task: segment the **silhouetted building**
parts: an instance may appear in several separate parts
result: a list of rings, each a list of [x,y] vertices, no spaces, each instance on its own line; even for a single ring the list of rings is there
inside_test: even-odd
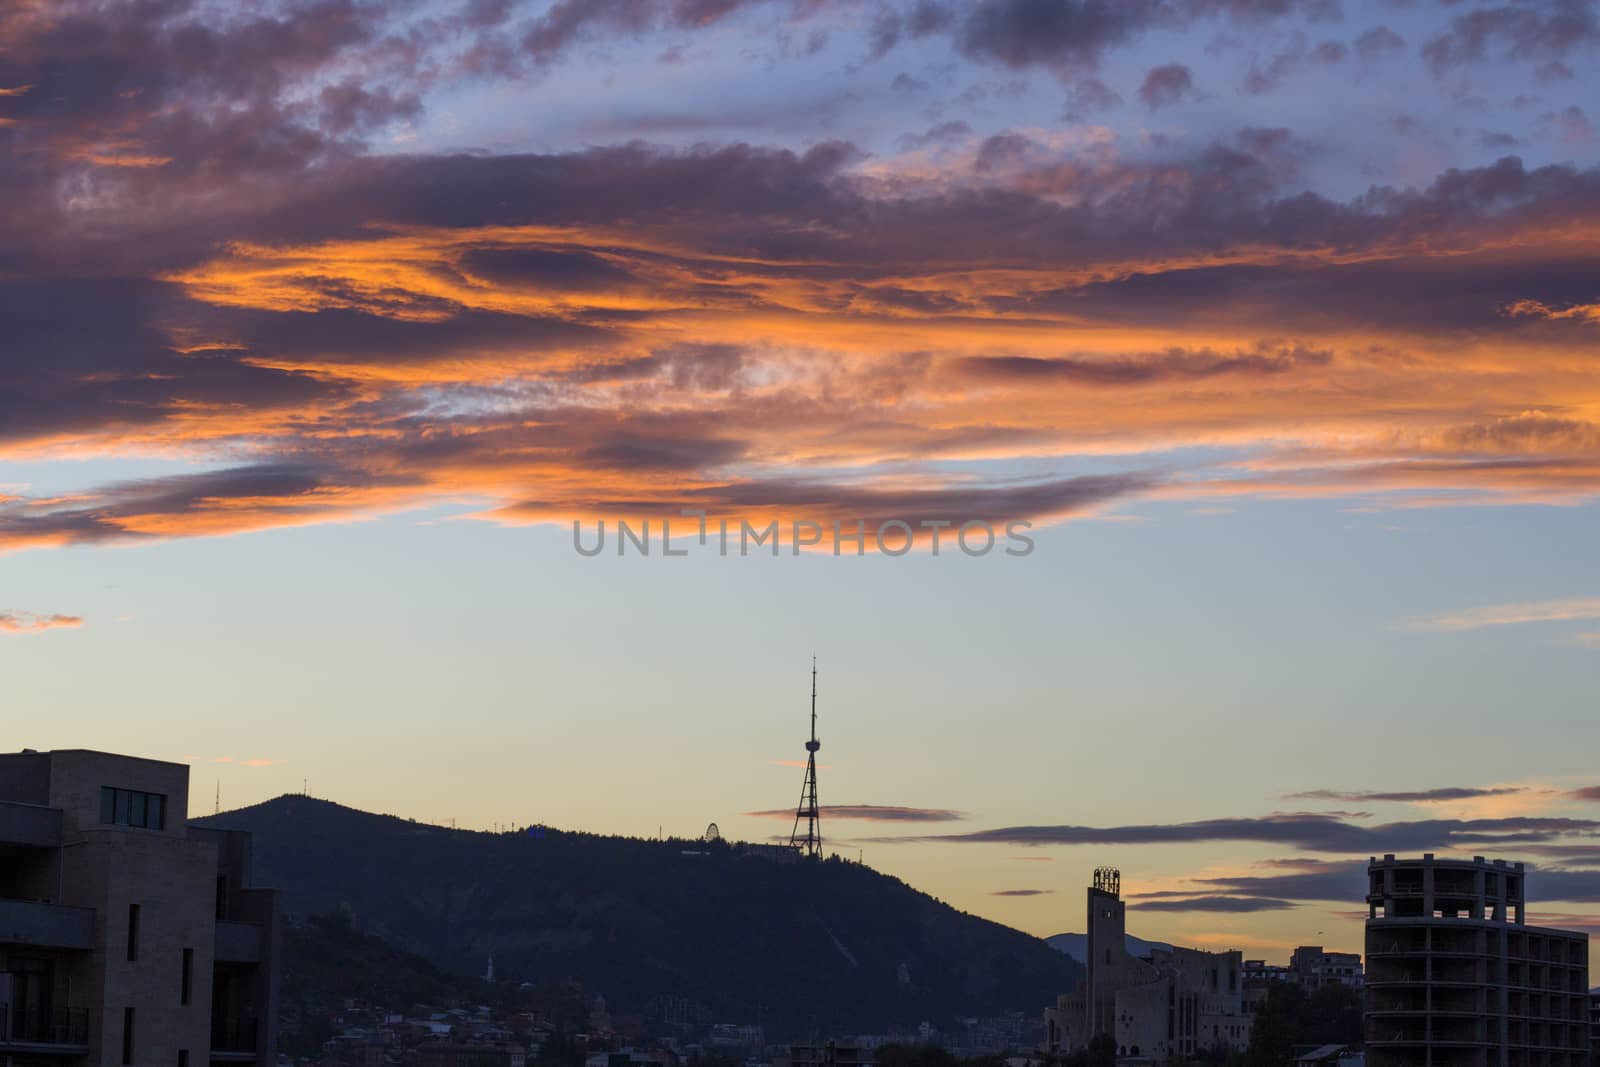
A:
[[[1241,972],[1242,994],[1242,1006],[1245,1014],[1255,1015],[1265,1003],[1274,984],[1289,981],[1289,969],[1285,966],[1269,964],[1262,960],[1247,960],[1243,960]]]
[[[1524,923],[1525,885],[1523,865],[1473,860],[1397,859],[1391,854],[1369,862],[1369,916],[1366,926],[1366,1043],[1368,1067],[1587,1067],[1589,1042],[1587,934],[1531,926]]]
[[[874,1061],[872,1050],[853,1044],[843,1044],[830,1041],[817,1044],[793,1044],[788,1047],[787,1057],[780,1054],[775,1061],[775,1067],[871,1067]]]
[[[514,1044],[492,1045],[436,1042],[419,1046],[417,1050],[418,1067],[524,1067],[526,1060],[526,1050]]]
[[[188,767],[178,764],[81,750],[27,751],[0,755],[0,1054],[15,1064],[55,1063],[148,1067],[199,1067],[203,1064],[276,1064],[278,921],[274,891],[251,888],[249,834],[189,826],[187,816]]]
[[[1363,984],[1364,976],[1361,956],[1357,953],[1327,952],[1320,946],[1300,946],[1293,951],[1287,970],[1287,978],[1310,993],[1329,985],[1343,985],[1359,989]]]
[[[1251,1019],[1243,1007],[1243,960],[1240,951],[1212,952],[1183,948],[1152,947],[1148,955],[1138,958],[1127,951],[1125,904],[1120,898],[1120,873],[1104,867],[1096,871],[1094,884],[1087,892],[1086,976],[1077,989],[1058,998],[1056,1006],[1045,1011],[1046,1047],[1050,1052],[1069,1052],[1084,1048],[1100,1033],[1115,1039],[1118,1057],[1159,1060],[1188,1056],[1217,1047],[1241,1051],[1248,1046]]]

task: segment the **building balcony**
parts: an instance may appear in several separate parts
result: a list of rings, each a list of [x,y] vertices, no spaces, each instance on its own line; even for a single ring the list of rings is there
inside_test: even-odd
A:
[[[60,809],[10,801],[0,803],[0,844],[40,847],[59,847],[62,843],[62,813]]]
[[[17,1010],[10,1005],[0,1004],[0,1050],[12,1054],[46,1054],[80,1056],[88,1052],[88,1013],[85,1008],[61,1009],[51,1012],[35,1010]]]
[[[1369,1047],[1397,1048],[1410,1046],[1415,1047],[1445,1047],[1462,1048],[1491,1046],[1495,1043],[1477,1039],[1465,1038],[1430,1038],[1419,1036],[1386,1036],[1374,1037],[1369,1035],[1364,1042]]]
[[[32,901],[0,898],[0,944],[87,951],[94,947],[94,910]]]
[[[220,963],[259,963],[261,959],[262,927],[254,923],[221,920],[216,922],[215,945],[215,960]]]

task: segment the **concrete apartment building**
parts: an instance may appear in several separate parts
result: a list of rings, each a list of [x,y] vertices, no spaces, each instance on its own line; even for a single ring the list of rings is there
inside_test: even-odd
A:
[[[1184,948],[1152,948],[1147,956],[1135,956],[1127,951],[1125,903],[1120,899],[1120,873],[1104,867],[1095,872],[1094,883],[1087,891],[1086,977],[1075,991],[1058,997],[1055,1007],[1045,1010],[1047,1051],[1069,1052],[1086,1047],[1097,1034],[1109,1034],[1116,1041],[1118,1058],[1152,1060],[1184,1057],[1216,1047],[1243,1051],[1248,1045],[1251,1020],[1243,1005],[1243,960],[1240,951],[1210,952]]]
[[[1361,956],[1355,953],[1329,952],[1318,946],[1299,946],[1292,952],[1288,966],[1269,964],[1262,960],[1245,960],[1242,969],[1245,1013],[1253,1015],[1258,1012],[1267,999],[1273,986],[1280,982],[1298,986],[1310,994],[1331,985],[1341,985],[1360,990],[1364,983],[1364,971]]]
[[[1587,1067],[1590,1045],[1588,1006],[1588,935],[1526,925],[1524,865],[1502,861],[1437,859],[1430,853],[1419,859],[1396,859],[1392,853],[1369,862],[1369,913],[1365,935],[1367,963],[1366,1047],[1368,1067]]]
[[[1329,952],[1318,946],[1300,946],[1295,949],[1286,968],[1288,979],[1310,993],[1330,985],[1342,985],[1360,989],[1364,981],[1362,958],[1358,953]]]
[[[189,770],[180,764],[82,750],[26,751],[0,755],[0,1067],[200,1067],[208,1063],[274,1066],[276,1059],[278,924],[275,892],[251,886],[249,834],[190,826],[187,819]]]

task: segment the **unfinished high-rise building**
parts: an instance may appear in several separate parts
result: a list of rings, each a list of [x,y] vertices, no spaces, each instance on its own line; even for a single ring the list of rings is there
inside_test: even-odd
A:
[[[1526,925],[1524,864],[1474,859],[1398,859],[1392,854],[1370,860],[1366,935],[1366,1042],[1368,1067],[1586,1067],[1590,1048],[1587,1011],[1588,937],[1582,933]]]

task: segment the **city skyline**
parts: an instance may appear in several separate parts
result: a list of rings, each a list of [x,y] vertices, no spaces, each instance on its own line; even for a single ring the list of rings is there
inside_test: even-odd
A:
[[[641,836],[788,837],[805,759],[808,662],[818,657],[819,795],[825,841],[956,906],[1042,936],[1074,930],[1089,870],[1120,866],[1137,935],[1281,960],[1298,943],[1359,951],[1366,857],[1430,853],[1527,861],[1536,921],[1591,931],[1600,921],[1600,781],[1593,710],[1600,665],[1600,378],[1593,363],[1600,336],[1600,10],[1592,0],[979,0],[728,0],[178,3],[21,0],[0,32],[0,652],[19,749],[89,748],[192,763],[197,816],[301,789],[358,808],[483,829],[502,822]],[[687,557],[575,552],[573,522],[695,523],[693,510],[736,523],[815,522],[824,535],[806,552],[724,557],[689,540]],[[834,553],[829,526],[1028,521],[1029,554]]]

